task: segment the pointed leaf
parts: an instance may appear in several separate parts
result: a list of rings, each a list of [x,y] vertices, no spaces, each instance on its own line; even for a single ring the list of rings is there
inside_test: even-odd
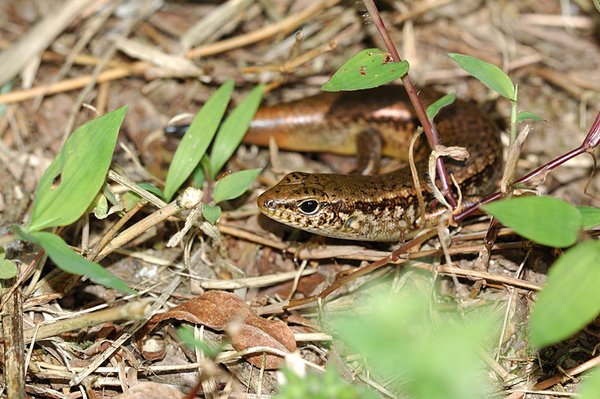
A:
[[[42,177],[37,187],[30,221],[26,230],[31,232],[51,227],[67,225],[77,220],[85,212],[100,190],[105,180],[117,139],[119,129],[126,112],[125,106],[88,122],[81,126],[68,138],[63,147]]]
[[[582,228],[586,230],[591,229],[595,227],[600,226],[600,208],[584,206],[577,206],[577,210],[578,209],[582,217]]]
[[[520,122],[526,120],[540,121],[544,121],[544,119],[538,115],[534,113],[527,111],[522,111],[518,113],[517,118],[517,122]]]
[[[463,69],[483,83],[486,86],[506,98],[512,101],[515,101],[515,88],[510,78],[501,69],[494,65],[470,56],[454,53],[450,53],[449,56],[452,59]]]
[[[600,312],[600,266],[600,241],[590,240],[582,243],[564,253],[554,264],[550,269],[545,287],[540,293],[533,307],[530,326],[531,330],[531,344],[537,347],[546,346],[560,341],[572,335],[597,317]]]
[[[495,217],[505,225],[514,229],[519,235],[544,245],[556,247],[567,247],[573,245],[576,241],[582,224],[580,212],[571,204],[553,197],[537,197],[529,196],[497,201],[481,206],[485,212]]]
[[[390,54],[379,49],[375,48],[363,50],[351,58],[339,68],[329,80],[320,88],[324,91],[346,91],[367,89],[380,86],[395,80],[403,76],[408,72],[409,66],[408,62],[404,61],[400,62],[392,62]]]
[[[86,276],[96,283],[111,288],[113,288],[128,294],[135,293],[125,282],[108,271],[98,264],[90,261],[73,251],[58,235],[46,232],[34,232],[30,234],[21,232],[20,234],[28,241],[36,243],[44,249],[52,261],[61,269],[66,272],[73,274]]]
[[[451,93],[442,97],[427,107],[426,112],[427,116],[432,121],[442,108],[452,104],[456,98],[456,93]]]
[[[195,117],[183,138],[178,146],[168,172],[164,190],[166,201],[170,201],[177,190],[185,181],[195,169],[204,155],[216,132],[230,100],[234,85],[234,81],[230,80],[222,85],[207,101]]]
[[[213,179],[231,156],[239,145],[249,126],[259,106],[264,90],[264,86],[260,85],[253,89],[231,113],[224,121],[216,136],[210,155],[210,169]]]
[[[246,170],[230,174],[219,180],[215,185],[213,195],[213,199],[215,203],[236,198],[243,194],[260,173],[261,168]]]

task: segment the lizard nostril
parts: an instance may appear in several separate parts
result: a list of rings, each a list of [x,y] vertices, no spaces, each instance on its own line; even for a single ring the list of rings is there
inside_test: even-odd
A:
[[[274,199],[265,198],[263,195],[259,196],[257,203],[258,201],[259,208],[270,210],[274,210],[276,205],[276,203]]]

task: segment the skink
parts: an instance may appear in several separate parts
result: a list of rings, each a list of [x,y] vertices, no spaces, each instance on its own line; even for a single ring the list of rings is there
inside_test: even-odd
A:
[[[370,241],[396,241],[413,235],[424,224],[435,222],[440,210],[432,194],[426,171],[426,161],[418,161],[417,165],[426,206],[427,221],[419,221],[420,211],[412,178],[408,167],[386,174],[370,176],[294,172],[287,175],[276,185],[258,197],[258,206],[265,215],[279,222],[314,233],[335,238]],[[244,141],[266,146],[270,136],[274,137],[280,148],[302,151],[351,154],[356,152],[355,135],[367,129],[377,129],[383,140],[383,154],[407,160],[410,139],[418,124],[413,110],[401,87],[388,86],[366,91],[338,93],[324,93],[297,101],[260,108]],[[458,100],[454,104],[442,110],[434,119],[443,145],[466,147],[470,155],[466,162],[447,161],[448,169],[459,185],[463,197],[478,196],[491,189],[501,168],[502,158],[499,131],[495,124],[472,103]],[[434,101],[440,95],[425,89],[420,95],[426,105]],[[416,157],[426,155],[426,145],[421,144],[416,151]]]

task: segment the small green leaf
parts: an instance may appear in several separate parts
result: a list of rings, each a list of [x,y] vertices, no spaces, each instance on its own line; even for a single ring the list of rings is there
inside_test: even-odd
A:
[[[257,168],[258,169],[251,169],[233,173],[224,177],[216,182],[213,194],[213,199],[215,203],[236,198],[243,194],[260,173],[261,169]]]
[[[390,54],[379,49],[375,48],[363,50],[351,58],[338,69],[334,74],[326,83],[322,85],[321,90],[329,92],[359,90],[372,88],[380,86],[395,80],[403,76],[408,72],[409,66],[408,62],[404,61],[398,62],[392,62]]]
[[[600,208],[584,206],[577,206],[577,210],[578,209],[582,217],[582,227],[584,230],[588,230],[598,226],[600,226]]]
[[[432,121],[442,108],[452,104],[456,98],[456,93],[451,93],[442,97],[427,107],[426,111],[427,117]]]
[[[25,230],[31,232],[50,227],[67,225],[77,220],[85,212],[100,190],[105,180],[115,146],[120,126],[124,118],[127,108],[123,107],[88,122],[81,126],[68,138],[63,147],[41,178],[37,187],[30,221]]]
[[[234,81],[230,80],[222,85],[208,100],[197,114],[191,124],[181,141],[176,151],[168,172],[164,190],[167,202],[170,201],[174,194],[190,175],[199,163],[201,159],[204,155],[216,132],[230,100],[234,85]]]
[[[600,367],[596,366],[591,372],[585,375],[581,384],[581,388],[580,392],[579,399],[598,399],[598,392],[600,392]]]
[[[103,219],[107,216],[109,208],[108,200],[107,199],[105,195],[101,194],[97,197],[96,205],[95,205],[93,210],[94,216],[98,219]]]
[[[214,179],[217,174],[234,152],[239,145],[249,126],[251,121],[257,110],[261,100],[264,89],[264,85],[258,85],[247,95],[225,120],[219,130],[215,138],[210,155],[210,165],[211,177]]]
[[[204,341],[198,340],[194,335],[193,331],[188,327],[183,327],[177,328],[176,332],[179,339],[187,345],[192,348],[197,348],[201,350],[205,355],[212,359],[213,359],[220,353],[222,348],[214,348]]]
[[[530,324],[532,345],[539,347],[553,344],[572,335],[593,320],[600,312],[600,266],[600,241],[590,240],[581,243],[564,253],[554,264],[549,271],[545,287],[540,293],[533,307]]]
[[[128,294],[136,293],[125,282],[108,271],[98,264],[88,260],[73,251],[58,235],[46,232],[35,232],[28,234],[25,232],[19,232],[27,241],[36,243],[44,249],[52,261],[61,269],[66,272],[76,275],[82,275],[87,277],[96,283],[107,287],[116,289]]]
[[[450,53],[449,56],[452,59],[463,69],[483,83],[486,86],[506,98],[512,101],[515,101],[515,89],[511,80],[501,69],[494,65],[470,56],[454,53]]]
[[[492,202],[481,207],[485,212],[495,217],[503,224],[514,229],[521,236],[544,245],[555,247],[567,247],[572,245],[576,242],[582,223],[580,212],[571,204],[553,197],[543,197],[527,196]]]
[[[133,208],[137,203],[141,201],[141,197],[137,194],[132,191],[128,191],[122,196],[121,203],[125,210],[129,210]],[[144,182],[136,184],[141,188],[153,194],[159,198],[164,200],[163,194],[159,188],[150,183]]]
[[[518,113],[517,118],[517,122],[520,122],[525,120],[544,121],[544,119],[538,115],[534,113],[527,111],[522,111]]]
[[[16,264],[12,261],[5,258],[5,253],[0,250],[0,279],[10,279],[14,277],[18,274],[18,270]]]
[[[221,209],[219,206],[215,206],[206,204],[204,204],[202,210],[203,215],[206,220],[210,223],[215,224],[216,222],[219,218],[221,214]]]

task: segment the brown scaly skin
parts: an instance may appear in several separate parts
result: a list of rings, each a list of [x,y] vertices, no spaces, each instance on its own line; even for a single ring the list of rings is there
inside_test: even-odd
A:
[[[409,237],[422,227],[418,220],[420,213],[416,194],[409,168],[403,168],[391,173],[372,176],[328,174],[294,172],[284,177],[281,181],[258,198],[258,206],[265,215],[279,222],[314,233],[336,238],[371,241],[396,241]],[[303,151],[323,151],[349,154],[356,152],[354,135],[368,128],[375,128],[381,133],[384,142],[383,154],[406,160],[410,139],[417,126],[413,110],[402,88],[388,86],[366,91],[339,93],[324,93],[298,101],[260,109],[244,141],[265,145],[272,134],[281,148]],[[466,162],[446,161],[449,171],[457,181],[465,198],[482,195],[492,187],[501,169],[502,157],[498,128],[471,103],[457,100],[454,104],[442,110],[435,118],[441,141],[446,146],[466,147],[470,155]],[[417,165],[426,204],[427,224],[433,224],[442,211],[435,203],[426,173],[426,161],[418,161]],[[420,95],[427,105],[442,95],[426,91]],[[426,154],[426,145],[420,145],[416,152],[417,156]]]

